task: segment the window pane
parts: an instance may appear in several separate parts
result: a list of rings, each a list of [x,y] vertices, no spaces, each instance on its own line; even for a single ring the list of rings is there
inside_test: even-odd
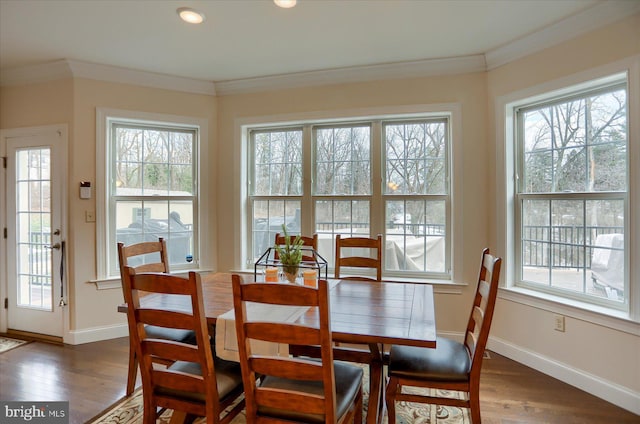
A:
[[[386,232],[385,269],[395,271],[400,270],[445,273],[445,228],[446,218],[444,201],[409,200],[405,201],[399,200],[386,202],[386,213],[387,227]]]
[[[385,125],[386,157],[386,194],[445,194],[448,190],[446,183],[446,121],[427,121],[416,123],[397,123]]]
[[[548,285],[549,283],[549,258],[550,240],[551,236],[550,231],[550,202],[547,200],[524,200],[522,203],[522,220],[523,224],[522,229],[522,276],[523,280]]]
[[[371,193],[370,134],[370,126],[361,126],[342,127],[332,128],[316,128],[314,132],[315,136],[315,194],[322,195],[362,195]]]
[[[252,133],[254,170],[253,177],[253,191],[255,195],[302,195],[302,130],[296,129],[294,130],[283,130],[259,132]]]
[[[300,202],[296,200],[254,200],[253,205],[253,261],[255,261],[270,247],[274,246],[275,235],[279,233],[283,234],[283,223],[287,228],[287,233],[291,235],[300,234],[301,229],[300,212]]]
[[[626,149],[627,131],[625,90],[614,91],[543,106],[523,112],[524,185],[522,191],[532,193],[573,191],[580,192],[619,190],[626,190]]]
[[[526,200],[523,203],[523,280],[562,291],[571,292],[618,301],[624,301],[624,200],[546,200],[542,201]]]
[[[178,201],[161,201],[145,200],[143,201],[116,201],[115,213],[116,231],[116,241],[127,245],[147,241],[157,241],[160,236],[167,241],[170,265],[176,265],[185,264],[193,260],[193,204],[192,200]],[[158,258],[150,259],[149,262],[156,262]]]
[[[192,195],[194,191],[193,174],[193,156],[195,136],[195,131],[173,130],[163,130],[140,128],[134,128],[114,125],[114,176],[113,181],[115,194],[132,196],[151,195],[176,196]]]
[[[346,236],[361,236],[370,237],[370,204],[368,200],[319,200],[315,202],[315,231],[318,235],[318,251],[327,261],[332,267],[335,257],[335,235],[340,234]]]

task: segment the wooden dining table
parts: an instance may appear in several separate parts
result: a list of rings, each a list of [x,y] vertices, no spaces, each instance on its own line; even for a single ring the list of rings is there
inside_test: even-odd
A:
[[[367,423],[377,423],[381,421],[384,410],[383,346],[393,344],[435,348],[436,344],[436,330],[434,308],[433,287],[427,284],[400,282],[380,282],[349,280],[329,280],[332,339],[339,345],[334,352],[336,358],[368,363],[370,368],[369,397],[369,404],[367,412]],[[203,301],[209,326],[215,326],[217,318],[234,307],[230,273],[213,273],[202,276]],[[143,306],[175,310],[188,310],[190,306],[183,297],[169,295],[151,294],[142,298],[141,302]],[[315,324],[318,315],[311,309],[296,321],[305,324]],[[117,308],[121,312],[126,312],[127,307],[125,303]],[[367,351],[357,350],[357,345],[369,347]],[[354,346],[353,350],[348,348]]]

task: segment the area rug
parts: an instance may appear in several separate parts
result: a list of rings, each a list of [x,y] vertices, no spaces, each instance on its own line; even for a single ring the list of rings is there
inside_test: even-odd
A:
[[[7,351],[21,346],[28,343],[28,341],[21,340],[9,338],[7,337],[0,337],[0,353],[6,352]]]
[[[406,402],[396,402],[396,424],[467,424],[471,422],[467,410],[462,408],[426,405]],[[92,424],[137,424],[143,422],[143,405],[142,390],[138,389],[131,396],[120,401],[90,422]],[[162,423],[169,423],[172,411],[168,410],[163,413],[157,422]],[[231,421],[231,424],[245,424],[246,420],[243,411]],[[459,396],[459,392],[452,392],[438,391],[440,395],[455,397]],[[368,402],[368,391],[365,390],[363,402],[366,406]],[[365,368],[365,388],[368,388],[368,376],[367,368]],[[423,389],[412,388],[412,393],[425,393]],[[386,412],[382,420],[384,424],[388,423]],[[198,419],[194,423],[203,423],[205,419]]]

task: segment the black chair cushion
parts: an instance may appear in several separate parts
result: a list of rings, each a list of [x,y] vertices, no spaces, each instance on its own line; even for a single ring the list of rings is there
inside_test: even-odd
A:
[[[148,338],[153,338],[176,341],[194,345],[197,344],[195,332],[191,330],[186,330],[160,327],[158,326],[146,325],[145,329]]]
[[[358,393],[358,389],[362,381],[363,371],[360,367],[342,362],[334,362],[334,367],[336,386],[336,416],[340,417],[345,414]],[[322,395],[324,394],[322,382],[285,379],[271,376],[266,376],[261,381],[260,386],[274,388],[285,389]],[[258,415],[280,418],[296,422],[317,423],[325,423],[323,415],[300,414],[291,411],[272,408],[260,407],[258,411]]]
[[[471,367],[471,360],[464,344],[445,338],[437,338],[435,349],[418,347],[393,345],[390,352],[388,370],[389,375],[404,378],[409,378],[414,380],[437,381],[468,381]]]
[[[242,385],[242,378],[240,364],[236,362],[223,360],[219,358],[215,358],[215,370],[218,394],[221,401],[238,387]],[[158,394],[168,395],[204,402],[204,393],[186,392],[164,388],[158,388]],[[191,362],[181,361],[177,361],[168,367],[170,370],[188,373],[197,375],[201,374],[200,364]]]

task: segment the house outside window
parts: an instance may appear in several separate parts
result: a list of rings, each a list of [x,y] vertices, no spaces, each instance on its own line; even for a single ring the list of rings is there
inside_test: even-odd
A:
[[[562,95],[541,96],[530,102],[523,102],[514,108],[516,147],[516,190],[514,211],[516,262],[515,286],[616,309],[629,309],[629,255],[628,192],[629,180],[627,86],[624,77],[573,90],[564,90]]]
[[[171,271],[196,268],[199,262],[198,247],[198,192],[197,188],[199,127],[195,125],[170,122],[151,121],[105,116],[104,120],[106,158],[103,214],[101,218],[104,222],[105,257],[98,263],[104,277],[119,275],[116,244],[120,241],[126,245],[147,241],[156,241],[161,237],[166,240]],[[159,258],[148,257],[140,261],[157,262]]]
[[[449,166],[451,141],[449,115],[441,114],[434,117],[380,119],[352,122],[305,123],[290,127],[255,127],[248,130],[249,162],[249,193],[252,248],[248,262],[254,261],[272,245],[276,233],[282,233],[282,225],[286,226],[288,233],[310,235],[317,232],[319,238],[319,254],[333,267],[336,235],[373,237],[382,233],[385,241],[385,277],[413,275],[443,279],[451,279],[450,251],[451,213]]]

